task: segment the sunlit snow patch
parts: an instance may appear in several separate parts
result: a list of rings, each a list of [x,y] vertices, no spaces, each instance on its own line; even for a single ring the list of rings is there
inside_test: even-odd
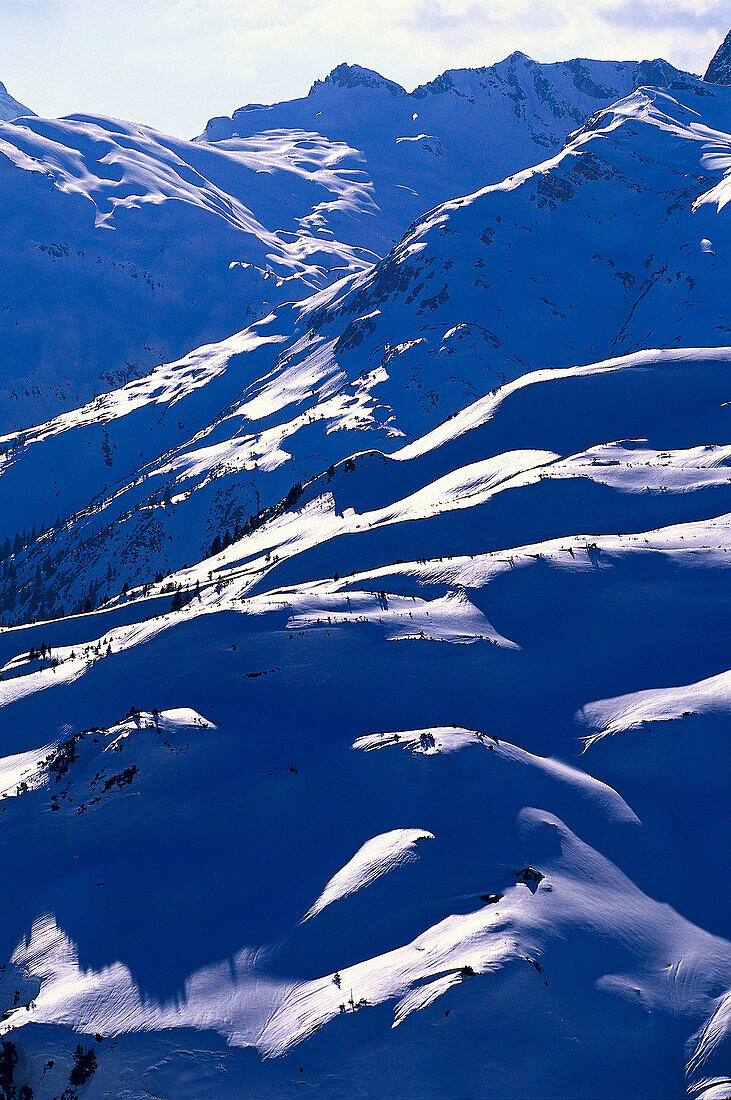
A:
[[[303,919],[308,919],[320,913],[326,906],[363,888],[388,871],[418,858],[415,848],[418,842],[425,839],[434,839],[434,835],[428,831],[415,829],[397,829],[369,839],[345,866],[332,877],[315,903]]]
[[[414,753],[429,756],[480,748],[494,754],[494,759],[540,771],[547,777],[573,788],[583,796],[599,803],[611,820],[639,823],[639,818],[615,789],[585,772],[560,761],[535,755],[492,734],[456,727],[431,727],[407,731],[374,733],[358,738],[353,744],[354,749],[368,752],[395,746],[407,749]]]
[[[696,714],[731,714],[731,671],[727,671],[696,683],[674,687],[650,689],[589,703],[578,714],[578,719],[596,731],[585,739],[587,746],[613,734],[642,727],[645,722],[667,721]]]

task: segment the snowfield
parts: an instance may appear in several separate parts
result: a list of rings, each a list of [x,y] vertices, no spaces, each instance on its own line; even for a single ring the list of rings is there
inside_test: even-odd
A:
[[[0,122],[0,200],[10,227],[2,245],[11,340],[0,370],[0,1043],[0,1093],[38,1100],[238,1100],[242,1097],[608,1098],[728,1098],[731,1049],[728,738],[731,703],[731,221],[731,87],[682,74],[663,61],[536,63],[518,53],[490,69],[452,71],[411,92],[360,66],[339,66],[302,101],[240,109],[188,142],[97,116]],[[44,286],[42,324],[30,307],[36,285]]]

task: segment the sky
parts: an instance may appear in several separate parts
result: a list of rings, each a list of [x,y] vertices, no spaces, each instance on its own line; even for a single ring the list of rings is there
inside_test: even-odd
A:
[[[236,107],[249,102],[269,103],[305,95],[314,80],[323,77],[341,61],[369,66],[410,89],[449,68],[492,64],[518,49],[542,62],[578,56],[624,60],[663,57],[679,67],[702,73],[731,24],[729,0],[0,0],[0,77],[10,93],[39,114],[53,117],[76,112],[101,113],[148,124],[186,138],[201,132],[210,116],[229,115]]]

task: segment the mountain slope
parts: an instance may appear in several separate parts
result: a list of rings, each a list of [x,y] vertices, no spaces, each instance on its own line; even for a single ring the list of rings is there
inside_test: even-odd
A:
[[[6,429],[32,423],[137,376],[207,340],[230,334],[246,320],[266,313],[270,304],[306,295],[341,274],[368,266],[373,257],[356,246],[319,237],[299,226],[299,217],[309,212],[311,202],[337,196],[345,209],[371,203],[366,190],[338,165],[353,163],[350,149],[329,144],[323,152],[313,144],[305,171],[283,141],[269,174],[262,166],[261,157],[208,149],[161,135],[150,129],[108,119],[80,116],[62,120],[28,119],[0,126],[0,211],[8,229],[0,284],[4,303],[0,318],[0,338],[4,359],[2,427]]]

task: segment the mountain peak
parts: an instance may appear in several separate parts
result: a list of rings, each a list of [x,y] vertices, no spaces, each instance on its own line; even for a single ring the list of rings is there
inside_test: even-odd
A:
[[[387,90],[393,95],[405,95],[405,89],[399,84],[384,77],[376,71],[357,65],[342,63],[331,71],[323,81],[315,81],[309,93],[310,96],[322,87],[336,87],[347,89],[362,87]]]
[[[32,110],[15,99],[8,92],[4,84],[0,81],[0,121],[10,121],[21,116],[36,114]]]
[[[731,85],[731,30],[730,30],[714,55],[704,76],[704,80],[709,83]]]

